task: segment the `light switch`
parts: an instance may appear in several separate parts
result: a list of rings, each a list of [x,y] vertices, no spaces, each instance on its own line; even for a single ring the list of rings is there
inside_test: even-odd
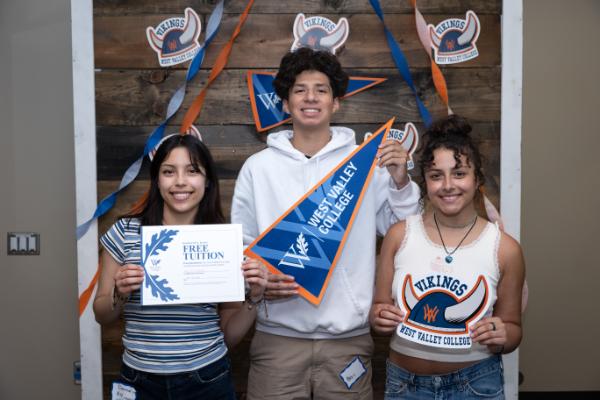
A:
[[[7,238],[7,243],[8,255],[40,255],[40,233],[24,232],[9,232]]]

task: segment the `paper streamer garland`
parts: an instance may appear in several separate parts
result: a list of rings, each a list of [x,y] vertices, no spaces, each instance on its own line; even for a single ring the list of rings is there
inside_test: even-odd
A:
[[[216,59],[205,87],[201,91],[191,105],[184,117],[180,131],[184,133],[187,131],[200,114],[209,87],[220,74],[228,62],[229,56],[235,40],[239,34],[248,16],[250,10],[255,0],[250,0],[240,18],[228,42],[224,45]]]
[[[417,0],[410,0],[415,12],[415,19],[418,36],[430,60],[430,64],[434,85],[439,96],[446,107],[449,115],[453,113],[449,104],[449,98],[445,79],[440,69],[433,59],[432,50],[432,45],[430,39],[428,24],[426,22],[423,16],[420,12],[416,4]]]
[[[419,97],[413,82],[407,61],[398,43],[395,39],[385,23],[383,13],[380,5],[379,0],[369,0],[375,12],[381,21],[383,25],[388,45],[391,51],[391,54],[398,70],[405,81],[413,93],[415,97],[419,112],[426,127],[430,127],[432,120],[431,115]]]
[[[138,175],[142,165],[143,160],[162,138],[166,126],[169,121],[179,109],[184,99],[187,83],[195,77],[201,66],[205,55],[205,49],[215,37],[221,22],[223,11],[224,0],[221,0],[214,9],[210,16],[207,26],[205,41],[196,55],[193,59],[188,68],[185,81],[176,91],[170,100],[167,109],[167,118],[155,129],[147,140],[142,154],[135,162],[130,165],[123,176],[119,185],[118,189],[107,196],[100,202],[91,218],[77,227],[76,235],[78,240],[85,235],[93,221],[106,213],[114,206],[118,194],[133,181]]]

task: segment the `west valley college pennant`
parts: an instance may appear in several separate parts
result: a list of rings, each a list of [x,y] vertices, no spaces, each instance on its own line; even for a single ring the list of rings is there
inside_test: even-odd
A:
[[[351,228],[376,165],[376,156],[379,144],[386,140],[394,120],[391,119],[364,142],[289,209],[248,247],[244,253],[248,256],[261,259],[272,273],[293,275],[299,287],[299,294],[315,305],[320,303]]]
[[[258,132],[262,132],[290,121],[290,115],[283,111],[283,105],[281,99],[277,96],[273,87],[273,81],[276,73],[266,72],[248,71],[247,76],[247,82],[249,90],[251,105],[255,123]],[[387,78],[354,77],[350,77],[346,94],[343,98],[349,97],[360,92],[385,81]]]

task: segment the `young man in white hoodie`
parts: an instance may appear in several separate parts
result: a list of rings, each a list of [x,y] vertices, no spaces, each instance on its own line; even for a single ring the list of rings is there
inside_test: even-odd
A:
[[[268,315],[262,307],[257,317],[256,332],[250,348],[250,371],[248,379],[248,400],[325,399],[372,399],[371,375],[371,358],[373,347],[368,320],[374,285],[376,245],[376,233],[383,235],[392,224],[418,211],[419,189],[407,178],[407,154],[400,144],[390,140],[380,146],[376,168],[325,294],[320,305],[315,306],[297,295],[298,285],[288,275],[271,275],[267,289]],[[349,79],[335,56],[330,53],[302,48],[284,56],[274,83],[277,95],[282,99],[284,110],[291,115],[293,129],[269,134],[267,141],[268,148],[250,157],[241,169],[236,184],[232,205],[232,223],[242,223],[245,246],[250,243],[357,147],[354,132],[347,128],[330,126],[332,116],[340,108],[340,99],[345,93]]]

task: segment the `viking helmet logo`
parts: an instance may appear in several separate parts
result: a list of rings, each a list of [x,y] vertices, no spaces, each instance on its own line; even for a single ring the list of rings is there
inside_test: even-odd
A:
[[[438,64],[449,64],[462,62],[477,57],[478,53],[475,43],[478,38],[480,31],[480,23],[477,16],[472,10],[467,11],[465,20],[454,18],[443,21],[435,27],[429,24],[429,33],[433,50],[435,54],[435,59]]]
[[[403,290],[403,298],[407,311],[406,324],[442,333],[460,333],[467,332],[467,323],[480,314],[486,303],[488,295],[488,287],[484,276],[479,277],[474,289],[460,299],[445,290],[435,290],[427,293],[421,297],[417,297],[412,281],[412,277],[409,275],[405,278]]]
[[[416,149],[418,145],[418,133],[416,127],[411,122],[407,122],[403,131],[398,129],[390,129],[388,136],[388,138],[398,141],[407,152],[409,157],[409,159],[407,163],[407,167],[409,170],[414,168],[414,162],[412,156]]]
[[[201,22],[199,17],[192,8],[185,8],[185,18],[170,18],[160,23],[156,28],[148,27],[146,31],[148,40],[153,50],[157,53],[161,66],[175,65],[190,59],[196,54],[199,48],[198,39],[201,32]]]
[[[346,18],[340,18],[337,24],[326,18],[322,17],[314,17],[306,18],[304,14],[299,13],[294,21],[293,30],[295,39],[291,49],[293,51],[302,47],[308,47],[320,51],[327,51],[335,54],[337,50],[343,46],[349,34],[349,24]]]

